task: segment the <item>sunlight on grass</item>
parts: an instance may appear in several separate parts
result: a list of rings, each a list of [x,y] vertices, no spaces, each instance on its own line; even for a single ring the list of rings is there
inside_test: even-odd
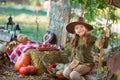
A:
[[[22,33],[26,34],[27,35],[32,39],[36,39],[36,27],[37,27],[35,23],[31,23],[31,24],[26,26],[27,23],[23,22],[25,23],[20,23],[22,24],[21,27]],[[39,35],[38,40],[40,40],[41,42],[43,34],[45,33],[47,29],[47,25],[44,23],[39,23],[39,32],[38,37]]]

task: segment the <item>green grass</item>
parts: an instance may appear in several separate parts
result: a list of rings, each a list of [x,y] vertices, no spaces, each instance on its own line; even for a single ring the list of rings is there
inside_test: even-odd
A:
[[[36,16],[35,12],[24,8],[20,9],[15,9],[11,7],[7,8],[1,8],[0,6],[0,25],[4,25],[4,27],[6,26],[5,23],[6,23],[9,16],[10,15],[12,15],[13,20],[15,23],[16,26],[17,22],[20,26],[21,30],[22,33],[27,35],[31,38],[29,39],[36,40],[36,26],[37,26],[35,20],[36,22]],[[49,22],[45,21],[43,22],[39,21],[39,28],[38,39],[37,39],[38,41],[42,41],[42,37],[45,32],[46,32],[48,23]],[[38,10],[37,15],[37,17],[39,17],[38,21],[40,18],[41,20],[41,15],[43,19],[44,16],[45,18],[46,16],[46,12],[42,10]]]
[[[37,35],[36,30],[37,32],[36,27],[37,27],[35,23],[30,23],[32,24],[23,23],[23,22],[19,24],[22,24],[21,29],[21,33],[22,33],[27,35],[31,38],[29,39],[36,40],[36,33]],[[39,26],[38,40],[41,41],[42,39],[43,34],[46,32],[47,28],[45,23],[40,23],[38,24],[43,26]]]
[[[36,39],[36,33],[37,35],[36,30],[37,32],[36,27],[37,27],[35,23],[31,24],[33,25],[27,25],[27,27],[25,23],[20,23],[24,26],[21,27],[22,33],[23,33],[27,35],[32,39]],[[45,23],[41,23],[38,25],[42,25],[43,26],[39,26],[38,40],[40,40],[41,42],[43,34],[46,32],[47,28]]]

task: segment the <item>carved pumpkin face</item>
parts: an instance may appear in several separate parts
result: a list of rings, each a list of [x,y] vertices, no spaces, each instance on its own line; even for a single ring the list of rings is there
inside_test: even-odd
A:
[[[20,55],[22,56],[19,56],[16,62],[14,67],[17,72],[21,67],[28,66],[30,62],[30,55],[26,54],[27,53],[23,53],[23,54]]]

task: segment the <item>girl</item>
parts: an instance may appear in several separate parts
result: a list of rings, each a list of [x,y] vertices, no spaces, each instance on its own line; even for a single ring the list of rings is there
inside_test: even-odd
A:
[[[93,29],[92,25],[86,23],[84,19],[85,18],[79,17],[75,19],[75,22],[73,22],[67,25],[66,30],[70,33],[74,34],[75,35],[71,43],[73,49],[72,56],[74,57],[72,61],[66,69],[65,67],[65,70],[63,72],[64,77],[65,77],[72,80],[82,80],[82,75],[86,75],[85,74],[90,72],[94,66],[92,52],[92,50],[96,41],[97,41],[97,38],[89,33],[92,29],[93,31]],[[106,48],[107,46],[109,34],[109,31],[107,27],[106,26],[104,30],[105,34],[105,35],[101,36],[103,37],[104,36],[105,40],[103,46],[103,48]]]

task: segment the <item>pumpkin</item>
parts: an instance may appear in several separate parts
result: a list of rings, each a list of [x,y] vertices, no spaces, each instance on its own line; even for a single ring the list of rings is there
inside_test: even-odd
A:
[[[27,74],[29,69],[26,67],[21,67],[19,71],[20,74],[25,75]]]
[[[37,69],[36,68],[35,66],[31,65],[29,65],[28,68],[30,70],[30,74],[35,74]]]
[[[32,65],[27,65],[29,66],[22,67],[20,68],[19,73],[23,75],[31,75],[36,73],[36,67]]]
[[[26,66],[28,66],[30,62],[30,58],[29,54],[24,53],[20,55],[17,60],[14,66],[15,70],[18,71],[21,67]]]
[[[17,37],[17,41],[21,43],[29,40],[28,38],[29,37],[23,34],[18,34]]]

